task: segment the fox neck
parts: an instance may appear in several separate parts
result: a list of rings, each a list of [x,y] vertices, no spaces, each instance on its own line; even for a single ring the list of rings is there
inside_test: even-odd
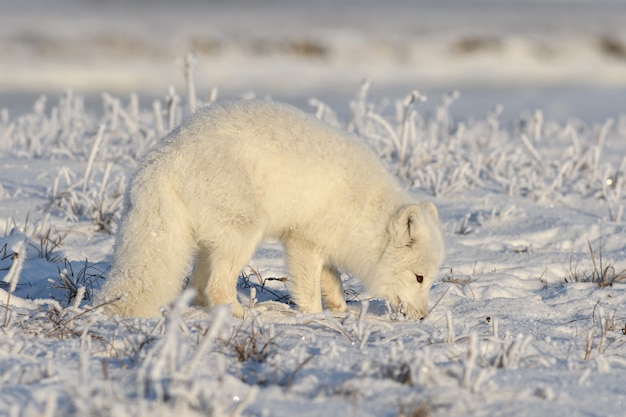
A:
[[[356,275],[369,288],[378,275],[378,268],[380,261],[390,242],[391,238],[389,226],[390,222],[402,207],[412,203],[406,194],[400,192],[395,198],[381,198],[368,201],[355,220],[359,227],[353,227],[345,233],[341,246],[344,250],[339,249],[338,258],[335,263],[339,268],[348,270]]]

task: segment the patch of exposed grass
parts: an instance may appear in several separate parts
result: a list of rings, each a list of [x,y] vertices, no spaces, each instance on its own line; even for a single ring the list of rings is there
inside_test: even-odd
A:
[[[85,259],[82,267],[75,271],[72,264],[66,257],[63,261],[63,268],[59,267],[59,281],[52,282],[51,288],[59,290],[62,296],[61,302],[67,305],[74,303],[78,295],[82,292],[86,300],[92,300],[94,290],[97,286],[98,282],[104,280],[105,271]]]
[[[256,296],[263,294],[269,300],[287,304],[292,304],[291,297],[285,287],[284,291],[271,288],[266,284],[273,281],[280,282],[284,284],[288,281],[288,277],[272,277],[264,278],[257,269],[250,267],[250,274],[243,271],[240,273],[238,283],[238,288],[250,289],[254,288]],[[258,282],[257,284],[251,279],[255,276]]]
[[[606,263],[603,257],[602,244],[600,240],[598,252],[594,250],[589,240],[587,240],[590,258],[593,266],[592,270],[583,271],[579,270],[577,265],[572,265],[571,259],[567,275],[564,279],[566,283],[575,282],[587,282],[595,284],[601,288],[610,287],[617,283],[626,282],[626,269],[617,269],[614,263]]]
[[[250,328],[249,332],[244,329],[244,325],[246,324],[246,320],[242,321],[239,327],[234,330],[228,339],[222,340],[222,345],[236,355],[238,362],[246,362],[251,360],[260,363],[265,362],[269,356],[271,347],[275,344],[275,335],[265,329],[261,328],[254,317],[253,317],[250,323]]]
[[[39,245],[29,241],[29,245],[38,252],[38,257],[46,260],[52,263],[59,263],[64,259],[58,252],[63,242],[68,235],[68,232],[61,232],[54,230],[50,226],[45,233],[39,238]]]
[[[431,416],[430,405],[428,401],[424,401],[417,404],[409,405],[400,403],[399,406],[398,417],[427,417]]]
[[[460,275],[462,276],[455,275],[453,268],[450,268],[449,272],[443,280],[442,278],[442,282],[453,284],[457,286],[461,291],[465,286],[471,294],[473,299],[477,299],[471,285],[480,278],[474,276],[476,272],[475,270],[476,266],[475,264],[473,272],[472,270],[472,275]]]

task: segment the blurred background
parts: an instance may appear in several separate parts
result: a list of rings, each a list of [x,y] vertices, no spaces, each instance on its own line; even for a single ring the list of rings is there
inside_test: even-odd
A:
[[[257,96],[270,96],[305,106],[310,96],[345,105],[365,77],[373,81],[372,95],[398,97],[416,89],[428,95],[433,106],[441,94],[459,89],[461,97],[451,110],[461,117],[481,116],[496,104],[504,104],[505,115],[519,115],[520,111],[542,108],[549,117],[560,118],[574,117],[600,119],[626,113],[626,0],[209,0],[0,0],[0,105],[15,113],[28,108],[42,92],[55,98],[69,88],[96,104],[102,91],[122,96],[134,92],[146,99],[164,96],[171,84],[184,95],[184,55],[194,51],[197,61],[195,76],[199,96],[208,95],[212,87],[219,88],[220,97],[235,97],[253,90]]]

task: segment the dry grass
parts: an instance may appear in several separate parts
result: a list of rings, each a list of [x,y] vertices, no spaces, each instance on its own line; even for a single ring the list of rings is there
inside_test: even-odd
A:
[[[603,258],[602,243],[600,240],[599,248],[597,255],[589,241],[587,240],[590,258],[592,262],[593,269],[589,271],[580,271],[576,265],[572,265],[571,259],[568,274],[565,278],[565,283],[574,282],[588,282],[596,284],[600,288],[610,287],[617,283],[626,282],[626,269],[621,269],[616,268],[614,263],[606,263]]]
[[[39,238],[39,244],[37,245],[31,242],[28,244],[38,252],[38,257],[46,260],[52,263],[60,263],[63,259],[62,255],[59,254],[58,251],[69,233],[65,232],[53,231],[52,226]]]
[[[250,332],[243,330],[247,320],[242,321],[240,325],[231,335],[228,339],[222,341],[223,346],[234,352],[239,362],[246,362],[250,360],[261,363],[266,361],[270,354],[270,349],[275,343],[275,336],[261,328],[253,317],[250,323]]]
[[[407,405],[400,403],[399,408],[398,417],[427,417],[431,416],[430,405],[428,401],[423,401],[416,405]]]
[[[60,291],[63,298],[59,301],[67,305],[77,302],[80,303],[82,300],[75,301],[79,292],[84,291],[84,296],[87,301],[93,300],[94,288],[98,287],[97,284],[105,279],[105,272],[92,264],[91,265],[86,258],[81,268],[75,271],[72,264],[66,257],[63,261],[63,268],[59,267],[59,280],[51,284],[51,288],[55,289]]]
[[[257,295],[262,295],[269,300],[287,304],[292,304],[290,295],[286,288],[286,286],[284,291],[271,288],[267,286],[268,282],[276,281],[284,284],[288,281],[288,277],[272,277],[264,278],[256,268],[249,267],[250,273],[248,274],[243,270],[239,276],[238,287],[246,289],[254,288]],[[251,277],[256,277],[258,284],[252,281]]]
[[[450,268],[450,270],[446,277],[441,281],[443,282],[453,284],[457,286],[461,290],[465,287],[467,287],[473,298],[475,301],[476,297],[475,294],[471,286],[471,284],[478,280],[480,278],[475,277],[476,271],[476,263],[471,275],[466,275],[459,277],[460,276],[455,276],[453,268]]]

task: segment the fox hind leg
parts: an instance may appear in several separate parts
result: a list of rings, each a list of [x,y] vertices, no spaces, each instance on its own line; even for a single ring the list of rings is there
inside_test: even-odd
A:
[[[201,247],[197,257],[190,284],[197,292],[195,300],[196,304],[203,306],[212,307],[222,304],[233,304],[232,314],[237,317],[243,317],[244,310],[237,298],[237,282],[239,274],[249,261],[262,238],[262,231],[251,229],[245,232],[232,229],[227,242],[223,242],[219,245]]]
[[[114,262],[108,277],[101,290],[96,296],[95,304],[105,304],[103,309],[113,314],[117,313],[127,316],[151,317],[159,315],[159,308],[173,301],[180,292],[195,248],[189,224],[186,220],[184,209],[178,205],[175,199],[164,205],[162,197],[154,198],[149,195],[140,201],[138,207],[131,207],[124,219],[116,243]],[[150,210],[143,205],[164,208],[161,210]]]

